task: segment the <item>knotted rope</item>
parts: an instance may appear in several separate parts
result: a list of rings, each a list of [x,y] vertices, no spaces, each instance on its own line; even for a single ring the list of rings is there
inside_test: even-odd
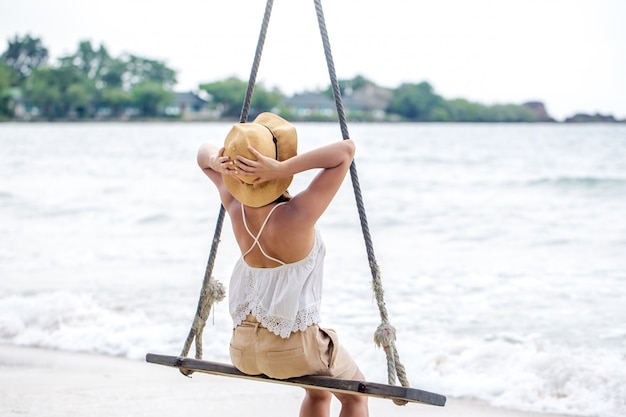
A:
[[[202,359],[202,337],[204,328],[212,307],[214,303],[222,300],[225,296],[225,290],[222,284],[213,278],[212,273],[219,243],[225,215],[225,209],[223,205],[220,205],[218,217],[211,248],[195,316],[190,330],[180,356],[186,357],[195,338],[195,355],[196,359]],[[246,93],[240,116],[240,122],[245,123],[249,114],[250,106],[259,67],[272,9],[273,4],[273,0],[268,0],[266,6],[253,63],[250,74]],[[189,377],[194,371],[180,368],[180,372]]]
[[[395,328],[390,325],[386,308],[380,272],[375,256],[361,192],[355,161],[353,161],[350,168],[350,172],[363,235],[365,241],[368,259],[372,275],[372,288],[375,296],[381,319],[381,323],[374,334],[374,342],[385,351],[387,360],[388,380],[390,385],[394,385],[397,377],[402,386],[408,387],[409,385],[404,366],[400,363],[399,356],[395,344],[396,335]],[[314,0],[318,21],[321,36],[334,98],[343,139],[349,139],[348,129],[339,86],[335,70],[329,39],[322,7],[321,0]],[[408,401],[398,400],[393,400],[396,405],[405,405]]]
[[[381,322],[374,335],[374,340],[376,344],[384,349],[387,360],[388,380],[390,385],[394,385],[397,377],[402,386],[408,387],[409,385],[404,366],[400,363],[399,356],[395,345],[396,333],[395,329],[389,322],[379,268],[376,261],[371,237],[365,211],[355,161],[350,166],[351,178],[363,234],[372,277],[372,287],[381,318]],[[225,297],[224,286],[212,277],[212,273],[219,243],[225,212],[224,208],[221,204],[198,305],[192,326],[180,356],[186,357],[195,338],[196,359],[202,359],[202,336],[204,328],[214,302],[219,302]],[[314,0],[325,55],[335,103],[343,139],[349,139],[347,123],[328,36],[321,0]],[[240,122],[245,124],[248,116],[252,97],[273,4],[273,0],[267,0],[263,21],[257,44],[255,56],[241,113]],[[405,405],[408,401],[398,400],[392,400],[398,405]],[[194,371],[181,369],[182,373],[189,376]]]

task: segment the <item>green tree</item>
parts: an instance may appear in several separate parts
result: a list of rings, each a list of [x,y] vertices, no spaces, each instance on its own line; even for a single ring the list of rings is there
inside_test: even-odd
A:
[[[201,84],[199,88],[207,92],[211,97],[211,102],[222,107],[222,115],[228,117],[235,117],[239,116],[242,105],[247,89],[247,83],[238,79],[237,77],[230,77],[222,81],[218,81],[210,83]]]
[[[13,112],[10,106],[12,97],[12,86],[14,85],[16,76],[14,70],[0,61],[0,120],[5,120],[13,116]]]
[[[59,59],[61,67],[68,66],[76,67],[78,71],[85,75],[89,79],[99,81],[105,68],[111,59],[110,55],[104,46],[102,45],[97,49],[93,48],[90,41],[81,41],[78,46],[77,51],[73,54]]]
[[[60,106],[61,88],[58,84],[54,74],[54,70],[49,68],[42,68],[34,71],[28,78],[25,83],[24,90],[26,99],[31,105],[36,106],[39,110],[41,115],[46,118],[52,119],[59,116],[61,112]]]
[[[75,113],[78,118],[84,118],[91,115],[95,89],[91,83],[87,82],[77,82],[69,85],[64,93],[65,109],[70,112]]]
[[[427,82],[422,82],[418,84],[405,83],[400,85],[394,92],[393,97],[387,110],[388,112],[397,114],[413,121],[433,121],[439,119],[450,118],[446,116],[447,110],[445,100],[440,96],[434,93],[432,86]]]
[[[133,87],[131,91],[132,102],[140,111],[143,116],[153,117],[158,115],[164,106],[172,100],[173,95],[170,91],[166,90],[161,83],[153,81],[147,81]]]
[[[452,118],[450,114],[446,105],[445,104],[442,106],[438,106],[433,109],[432,110],[430,116],[430,121],[437,122],[448,122],[452,121]]]
[[[124,86],[124,78],[127,71],[127,64],[122,60],[118,58],[110,58],[106,63],[100,72],[100,76],[99,80],[102,84],[102,88],[122,89]]]
[[[113,99],[113,97],[118,97],[114,94],[106,94],[107,100],[103,99],[111,83],[113,89],[120,88],[122,84],[122,77],[127,70],[125,62],[119,65],[119,61],[112,58],[106,49],[102,44],[97,48],[93,47],[90,41],[81,41],[73,54],[60,58],[59,63],[62,68],[74,68],[87,79],[91,81],[94,88],[92,91],[83,87],[74,86],[71,90],[72,101],[77,105],[77,112],[81,117],[85,115],[88,108],[95,113],[96,109],[109,106],[111,100],[116,108],[111,107],[113,113],[119,113],[119,100]],[[111,73],[110,68],[119,69],[118,73]],[[85,103],[87,98],[92,101]],[[130,101],[126,99],[126,104]]]
[[[278,88],[274,88],[271,90],[267,90],[262,83],[255,86],[255,91],[252,98],[251,107],[258,112],[264,111],[268,111],[278,106],[284,97],[284,95]]]
[[[229,117],[238,117],[240,113],[247,89],[247,83],[235,77],[230,77],[225,80],[202,84],[198,87],[202,90],[206,91],[211,97],[211,102],[216,106],[222,106],[222,116]],[[278,89],[267,90],[262,83],[256,83],[251,102],[251,108],[257,112],[268,111],[279,105],[285,95]]]
[[[508,104],[499,104],[488,107],[489,121],[492,122],[531,122],[536,120],[535,114],[528,108],[520,105]]]
[[[105,80],[110,84],[118,84],[118,75],[121,82],[121,91],[130,91],[130,102],[138,108],[143,116],[152,117],[159,115],[164,106],[174,98],[171,90],[176,83],[176,72],[160,61],[152,60],[133,55],[129,55],[115,62],[111,62],[111,66],[107,68]],[[114,95],[108,95],[108,99],[124,100],[124,96],[119,92]]]
[[[42,116],[48,119],[62,118],[67,117],[75,113],[78,117],[84,117],[88,111],[89,103],[91,103],[94,90],[93,82],[88,79],[74,67],[62,67],[58,68],[44,68],[36,69],[26,80],[24,90],[27,100],[33,105],[39,108]]]
[[[83,116],[89,108],[93,110],[107,108],[111,110],[112,115],[117,116],[121,115],[124,108],[130,105],[134,105],[146,116],[156,116],[164,104],[164,100],[171,100],[171,88],[176,84],[176,73],[162,62],[145,58],[135,55],[124,55],[119,58],[112,58],[102,44],[95,49],[89,41],[81,41],[78,46],[76,52],[60,59],[60,68],[73,68],[86,79],[90,81],[93,88],[86,88],[87,84],[75,85],[66,91],[66,96],[74,105],[72,110]]]
[[[455,99],[447,101],[447,107],[451,116],[451,120],[457,122],[484,122],[488,120],[487,108],[481,104],[471,102],[465,99]]]
[[[118,118],[122,113],[125,107],[131,104],[132,100],[131,94],[128,90],[124,90],[124,79],[127,73],[127,64],[120,59],[109,57],[103,64],[99,71],[96,83],[98,91],[94,105],[97,108],[107,108],[111,110],[111,115]]]
[[[361,75],[358,75],[351,79],[339,79],[338,82],[339,89],[342,96],[345,96],[353,92],[364,88],[371,85],[376,86],[374,82],[368,79]],[[332,86],[329,86],[323,93],[332,99],[333,97]]]
[[[129,83],[127,87],[133,88],[132,87],[149,82],[160,83],[165,89],[171,89],[176,83],[176,72],[168,67],[162,62],[148,59],[133,55],[129,55],[126,60],[126,68],[127,72],[125,81]]]
[[[30,75],[34,70],[45,66],[48,59],[48,50],[43,45],[39,38],[34,38],[28,35],[21,38],[16,35],[13,40],[8,42],[8,49],[0,56],[0,60],[15,71],[17,75],[17,82],[20,83]]]
[[[447,107],[451,116],[451,120],[457,122],[531,122],[536,121],[535,114],[528,108],[522,105],[508,104],[499,104],[488,106],[478,103],[471,102],[465,99],[456,99],[447,101]]]
[[[121,88],[104,88],[101,93],[98,105],[99,107],[103,107],[111,109],[112,116],[117,117],[121,116],[123,110],[133,102],[130,92],[125,91]]]

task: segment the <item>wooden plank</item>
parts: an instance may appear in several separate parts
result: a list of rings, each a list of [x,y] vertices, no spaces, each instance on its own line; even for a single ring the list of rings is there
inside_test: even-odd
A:
[[[409,402],[420,403],[439,406],[445,406],[446,396],[413,388],[363,381],[348,380],[319,376],[305,376],[281,380],[270,378],[264,375],[248,375],[241,372],[233,366],[219,363],[178,356],[171,356],[147,353],[146,358],[147,362],[216,375],[225,376],[290,385],[306,388],[317,389],[383,398],[405,400]]]

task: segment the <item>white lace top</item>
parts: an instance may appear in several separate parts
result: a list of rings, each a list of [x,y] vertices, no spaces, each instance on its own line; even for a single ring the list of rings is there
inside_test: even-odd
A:
[[[236,263],[230,280],[229,297],[229,307],[234,327],[240,324],[248,314],[253,314],[261,324],[276,335],[286,338],[293,332],[304,330],[309,326],[320,322],[320,309],[322,292],[323,268],[325,253],[325,246],[318,232],[316,230],[313,248],[305,258],[299,261],[270,268],[258,268],[249,266],[244,259],[245,253]],[[258,244],[258,238],[262,232],[263,226],[255,238],[254,246]]]

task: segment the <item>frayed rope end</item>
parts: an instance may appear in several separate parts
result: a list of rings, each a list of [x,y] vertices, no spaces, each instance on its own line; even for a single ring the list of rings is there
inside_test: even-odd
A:
[[[396,331],[394,327],[387,323],[381,323],[375,332],[374,337],[374,341],[378,347],[385,349],[393,343],[396,339]]]
[[[207,287],[207,293],[210,294],[211,298],[218,302],[222,301],[226,295],[226,290],[223,284],[217,280],[211,279]]]

